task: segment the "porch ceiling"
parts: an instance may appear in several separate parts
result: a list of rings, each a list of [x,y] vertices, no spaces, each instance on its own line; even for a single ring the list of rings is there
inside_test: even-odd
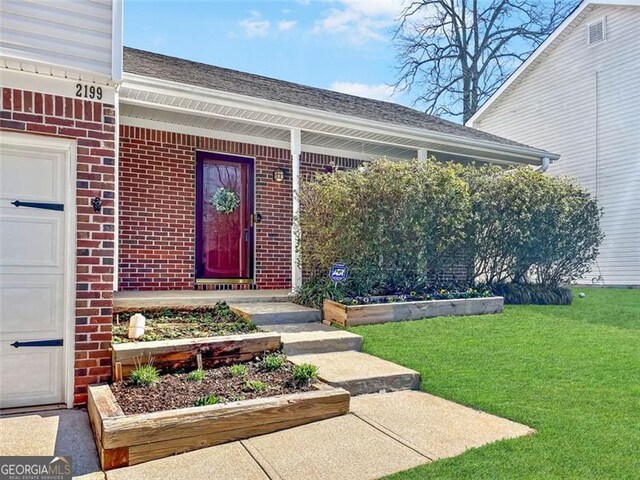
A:
[[[441,134],[421,129],[404,128],[360,119],[343,118],[338,114],[329,115],[315,110],[270,103],[263,100],[173,83],[151,78],[127,75],[119,93],[121,123],[126,125],[143,126],[204,135],[219,131],[226,139],[250,142],[260,141],[266,145],[282,148],[290,148],[291,129],[300,129],[302,133],[302,151],[361,159],[367,159],[384,156],[394,159],[417,158],[419,149],[449,159],[515,164],[539,165],[543,156],[548,156],[548,152]]]
[[[290,148],[290,129],[263,125],[216,117],[211,117],[195,114],[187,114],[173,111],[122,103],[120,107],[121,123],[125,125],[142,126],[186,133],[190,131],[196,134],[212,134],[232,140],[243,141],[288,149]],[[302,131],[302,151],[328,154],[366,160],[371,158],[388,157],[394,159],[410,159],[416,157],[416,150],[327,135],[317,134],[312,132]]]

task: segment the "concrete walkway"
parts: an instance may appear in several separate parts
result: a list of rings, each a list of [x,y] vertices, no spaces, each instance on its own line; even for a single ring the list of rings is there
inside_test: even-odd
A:
[[[402,391],[390,393],[365,395],[352,398],[350,414],[254,438],[199,450],[138,465],[106,472],[106,480],[161,480],[169,478],[173,480],[226,479],[243,480],[270,479],[274,480],[341,479],[364,480],[377,478],[437,460],[458,455],[469,449],[496,441],[532,434],[533,430],[525,426],[418,391]],[[0,455],[55,455],[71,455],[75,474],[82,479],[102,479],[86,413],[80,410],[59,410],[55,411],[0,418]]]
[[[0,456],[30,455],[41,456],[49,456],[53,455],[71,457],[74,478],[85,480],[104,480],[104,474],[100,469],[97,453],[87,413],[83,410],[53,410],[34,413],[29,413],[7,416],[0,416]]]

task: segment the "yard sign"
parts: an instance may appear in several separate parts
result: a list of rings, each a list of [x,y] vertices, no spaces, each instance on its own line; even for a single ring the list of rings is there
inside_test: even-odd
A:
[[[337,284],[342,282],[348,278],[348,270],[346,266],[342,263],[335,263],[330,269],[329,276],[332,281]]]

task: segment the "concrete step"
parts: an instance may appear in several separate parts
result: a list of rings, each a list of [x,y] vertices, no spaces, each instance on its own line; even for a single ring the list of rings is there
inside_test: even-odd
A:
[[[325,325],[321,323],[304,323],[302,324],[290,324],[272,325],[265,327],[265,329],[280,334],[282,343],[283,353],[288,356],[295,355],[325,353],[354,350],[355,351],[361,351],[363,340],[361,336],[356,334]]]
[[[245,304],[252,303],[290,302],[289,290],[234,290],[208,291],[182,290],[180,291],[123,291],[114,293],[114,308],[137,308],[168,307],[211,306],[222,301],[229,303]]]
[[[240,303],[234,302],[229,304],[230,309],[247,320],[253,322],[258,325],[288,324],[318,322],[321,320],[321,311],[316,309],[302,306],[293,303],[287,302],[251,303]]]
[[[346,389],[353,395],[415,389],[419,388],[420,376],[418,372],[361,352],[352,351],[299,355],[290,356],[289,360],[296,364],[309,363],[319,367],[319,378],[326,383]]]

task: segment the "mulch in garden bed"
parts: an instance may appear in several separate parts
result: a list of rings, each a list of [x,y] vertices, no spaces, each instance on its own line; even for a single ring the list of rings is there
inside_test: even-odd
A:
[[[193,407],[196,399],[206,395],[213,394],[221,398],[223,402],[238,401],[308,391],[312,388],[308,385],[296,385],[293,380],[291,364],[287,363],[278,370],[268,371],[263,369],[258,361],[244,363],[248,370],[246,375],[239,377],[232,377],[228,366],[205,370],[207,376],[201,382],[188,380],[188,373],[181,373],[162,375],[160,382],[152,386],[144,387],[133,385],[129,380],[113,383],[111,388],[124,413],[128,415],[132,414],[145,413],[189,407]],[[245,382],[258,380],[268,385],[265,391],[253,391],[246,387]]]
[[[121,310],[114,315],[113,330],[113,342],[117,343],[164,340],[186,338],[198,338],[249,333],[260,331],[254,324],[245,320],[231,311],[225,302],[220,302],[213,306],[206,307],[162,308],[133,309]],[[135,341],[128,338],[128,332],[129,318],[136,313],[140,313],[146,317],[145,334]]]

